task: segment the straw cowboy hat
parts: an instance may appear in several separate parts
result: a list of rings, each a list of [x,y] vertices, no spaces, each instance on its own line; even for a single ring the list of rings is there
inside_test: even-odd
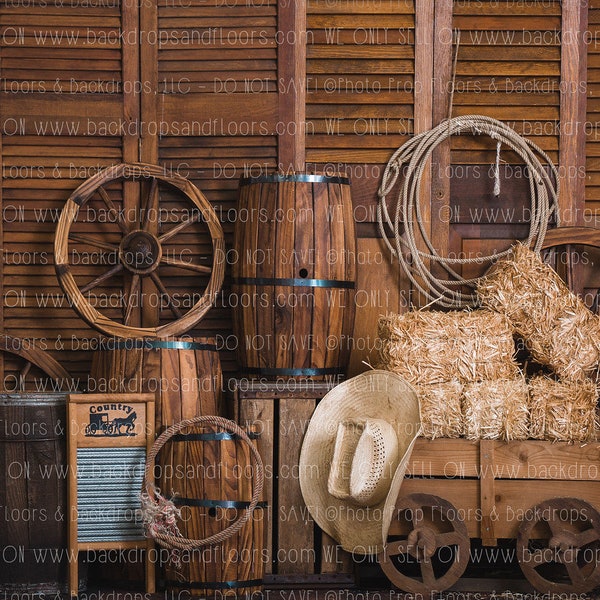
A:
[[[363,554],[373,554],[381,551],[386,540],[396,501],[414,442],[420,431],[420,418],[418,398],[414,389],[396,373],[380,370],[372,370],[341,383],[326,394],[316,407],[308,426],[301,449],[299,480],[304,500],[315,522],[347,551]]]

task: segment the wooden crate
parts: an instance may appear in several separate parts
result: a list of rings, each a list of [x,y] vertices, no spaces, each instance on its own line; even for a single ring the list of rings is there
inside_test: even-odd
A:
[[[234,385],[234,418],[244,427],[254,426],[259,433],[258,446],[265,468],[265,497],[268,503],[268,521],[265,530],[265,542],[269,558],[265,572],[265,583],[290,584],[304,583],[347,586],[354,583],[352,557],[314,523],[303,500],[299,483],[299,456],[303,437],[312,414],[318,401],[331,389],[332,385],[321,382],[274,382],[235,380]]]

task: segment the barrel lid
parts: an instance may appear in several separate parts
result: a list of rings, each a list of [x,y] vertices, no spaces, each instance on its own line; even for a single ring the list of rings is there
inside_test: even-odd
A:
[[[349,177],[339,174],[333,175],[298,173],[294,174],[268,174],[251,177],[241,177],[239,184],[241,186],[257,183],[272,183],[291,182],[314,183],[328,183],[335,184],[350,185],[350,181]]]

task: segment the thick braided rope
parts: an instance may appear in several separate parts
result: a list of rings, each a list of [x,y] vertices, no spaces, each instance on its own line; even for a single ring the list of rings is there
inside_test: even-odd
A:
[[[509,253],[510,249],[487,256],[467,258],[441,257],[435,249],[425,229],[419,201],[420,188],[425,168],[433,152],[438,145],[451,136],[459,133],[470,132],[474,135],[486,134],[496,141],[509,147],[523,160],[529,172],[530,210],[531,214],[528,237],[522,243],[540,252],[549,221],[553,214],[558,225],[559,217],[557,204],[559,189],[558,172],[547,154],[534,143],[520,135],[500,121],[482,115],[470,115],[457,117],[444,121],[434,128],[414,137],[396,151],[387,164],[378,193],[379,197],[377,212],[380,233],[391,253],[396,257],[412,283],[430,302],[453,308],[476,305],[476,294],[460,291],[461,286],[474,287],[479,278],[465,279],[456,272],[454,266],[462,264],[483,264],[490,263]],[[393,218],[389,215],[386,198],[402,174],[404,178],[398,192],[398,200]],[[434,276],[427,264],[428,261],[439,264],[452,279],[441,279]],[[426,246],[426,252],[417,246],[416,223],[421,244]],[[549,169],[544,168],[538,157],[545,161]],[[386,225],[393,234],[391,239],[386,231]]]
[[[219,416],[199,416],[185,420],[168,427],[155,441],[148,455],[145,468],[144,483],[145,492],[150,501],[157,502],[152,473],[156,457],[166,442],[172,437],[186,428],[195,425],[207,425],[220,428],[239,437],[250,448],[252,461],[256,469],[256,480],[253,487],[253,494],[250,503],[238,519],[225,529],[202,540],[191,540],[179,536],[153,531],[152,537],[161,545],[169,549],[192,550],[224,541],[239,531],[244,524],[248,521],[261,498],[264,482],[264,469],[261,457],[256,448],[244,430],[234,422]]]

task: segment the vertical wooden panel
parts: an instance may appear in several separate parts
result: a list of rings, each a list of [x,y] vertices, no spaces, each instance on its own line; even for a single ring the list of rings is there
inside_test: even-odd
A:
[[[453,54],[456,48],[452,26],[452,0],[435,0],[435,16],[433,36],[433,54],[435,58],[433,62],[432,121],[431,126],[436,126],[444,120],[451,118],[452,98]],[[432,154],[431,163],[431,237],[433,245],[441,256],[448,256],[449,248],[449,228],[450,178],[447,174],[450,163],[450,141],[446,141],[437,146]],[[444,276],[443,270],[436,265],[432,265],[433,273],[437,276]]]
[[[561,225],[584,225],[585,185],[584,171],[585,167],[585,135],[586,107],[586,91],[579,83],[586,80],[587,68],[587,52],[585,34],[588,22],[588,4],[579,0],[563,0],[562,7],[561,81],[560,112],[560,121],[561,125],[559,151],[561,193],[559,197],[559,205]]]
[[[302,497],[296,468],[299,463],[300,450],[304,433],[316,404],[315,399],[281,398],[280,403],[279,440],[280,438],[278,468],[278,495],[280,500],[277,544],[278,554],[278,574],[313,573],[316,566],[314,556],[310,556],[310,552],[314,547],[314,523],[307,510]]]
[[[401,275],[398,261],[390,259],[389,255],[381,240],[377,238],[358,238],[357,243],[357,255],[358,261],[356,303],[356,314],[348,375],[350,377],[369,369],[368,364],[375,368],[379,360],[377,346],[377,324],[380,316],[391,312],[395,313],[402,312],[407,308],[407,298],[401,287]]]
[[[276,474],[274,470],[274,434],[275,418],[274,411],[276,399],[242,399],[238,401],[239,411],[239,422],[243,428],[254,428],[259,435],[257,446],[265,468],[265,476],[263,494],[267,507],[263,509],[264,529],[262,542],[266,551],[265,574],[271,574],[274,560],[273,534],[274,522],[279,518],[275,508],[274,481]]]
[[[279,149],[278,153],[279,169],[283,171],[305,171],[305,139],[304,132],[305,116],[306,80],[306,16],[307,0],[296,0],[280,8],[278,12],[278,34],[281,38],[282,42],[278,49],[279,122],[281,126],[281,132],[278,136]]]
[[[158,124],[158,104],[160,97],[157,93],[158,89],[158,44],[142,43],[140,49],[140,76],[143,83],[141,94],[141,118],[148,123]],[[140,161],[153,164],[158,164],[158,150],[159,138],[155,135],[151,135],[147,127],[141,131],[139,142],[140,148]],[[140,12],[140,30],[150,32],[158,32],[158,10],[157,1],[144,3],[144,8]]]

